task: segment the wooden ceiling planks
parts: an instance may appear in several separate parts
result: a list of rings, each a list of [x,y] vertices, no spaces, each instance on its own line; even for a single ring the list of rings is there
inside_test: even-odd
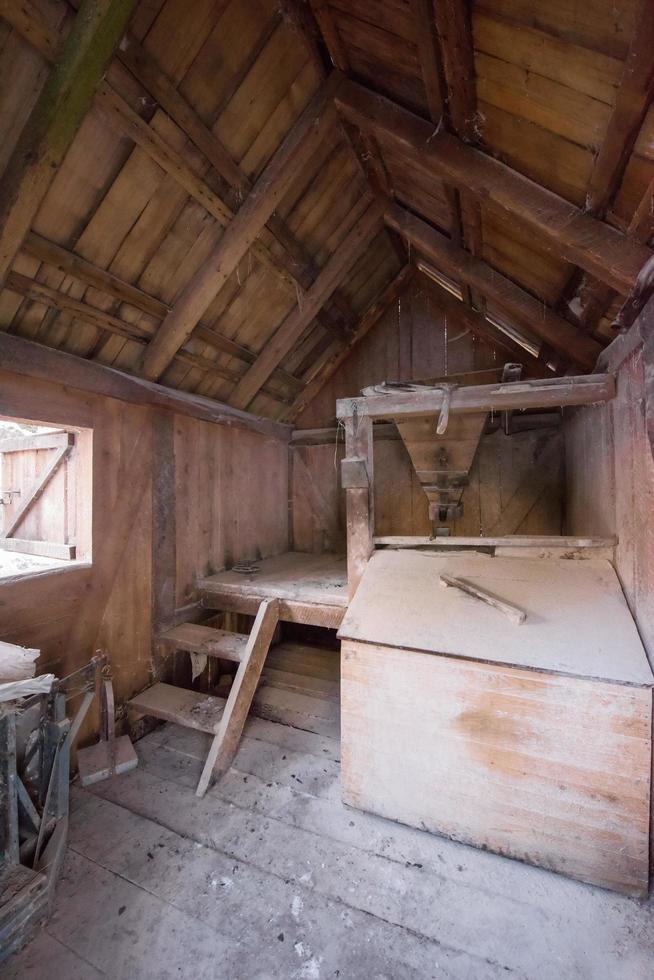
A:
[[[6,166],[0,191],[0,285],[12,264],[60,165],[81,124],[96,87],[130,16],[134,0],[85,0],[58,55],[56,71],[50,72],[21,133]]]
[[[375,91],[384,93],[437,128],[442,106],[450,129],[583,210],[602,173],[611,191],[601,235],[611,226],[627,234],[623,256],[584,254],[583,233],[571,249],[565,239],[510,208],[502,215],[473,182],[481,208],[459,207],[450,170],[442,174],[395,140],[383,146],[383,162],[369,134],[357,145],[358,161],[334,116],[258,238],[252,240],[162,376],[168,384],[229,400],[284,322],[294,314],[303,327],[250,405],[275,417],[303,395],[300,385],[343,359],[361,315],[399,271],[404,256],[383,230],[348,268],[336,293],[306,323],[296,315],[312,285],[339,251],[371,199],[365,169],[381,174],[373,193],[393,197],[526,291],[554,308],[578,280],[577,262],[605,280],[598,288],[585,281],[579,303],[596,311],[586,327],[605,340],[609,329],[604,313],[617,288],[624,292],[644,251],[633,247],[652,238],[653,124],[647,78],[633,66],[635,47],[647,48],[639,0],[590,0],[583,6],[564,0],[475,0],[467,25],[459,0],[314,0],[311,4],[334,63]],[[151,0],[140,4],[110,67],[101,94],[86,115],[32,224],[32,231],[113,277],[111,289],[26,248],[12,265],[24,294],[0,292],[0,327],[131,372],[138,372],[145,339],[152,336],[223,236],[322,81],[321,54],[304,6],[267,0]],[[12,93],[0,100],[1,146],[6,158],[73,17],[78,1],[28,0],[11,7],[14,26],[0,20],[6,42],[0,50],[0,78],[11,79]],[[626,128],[619,104],[636,88],[642,97]],[[151,297],[132,306],[114,280]],[[120,126],[107,126],[99,107],[111,105]],[[579,310],[564,311],[577,324]],[[603,258],[611,265],[602,277]]]

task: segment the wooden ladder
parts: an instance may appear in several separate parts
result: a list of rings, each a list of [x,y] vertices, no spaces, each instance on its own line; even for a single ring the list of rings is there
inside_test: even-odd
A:
[[[129,701],[129,708],[138,715],[149,715],[214,735],[196,791],[196,796],[203,797],[214,776],[219,777],[226,771],[234,758],[279,618],[279,600],[274,598],[261,601],[250,635],[232,633],[202,625],[185,623],[165,632],[158,638],[165,651],[183,650],[238,662],[238,668],[227,699],[207,695],[159,682]]]

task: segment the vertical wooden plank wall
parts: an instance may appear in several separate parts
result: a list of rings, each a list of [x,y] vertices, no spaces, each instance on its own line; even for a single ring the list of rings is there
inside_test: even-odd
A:
[[[508,437],[500,430],[482,438],[464,495],[464,514],[451,524],[451,534],[470,536],[499,533],[560,534],[563,530],[563,449],[560,429],[521,432]],[[338,444],[298,446],[292,450],[294,463],[292,473],[293,503],[293,547],[301,551],[345,551],[345,494],[340,488],[340,460],[344,454],[342,439]],[[374,441],[375,484],[374,489],[375,529],[377,535],[428,535],[433,530],[428,518],[428,499],[420,486],[401,439],[379,438]],[[507,530],[502,521],[503,514],[518,516]],[[551,467],[551,453],[559,462],[557,466]],[[538,480],[543,471],[547,477],[543,485]],[[549,459],[546,472],[540,461]]]
[[[212,574],[240,559],[254,559],[273,556],[288,550],[288,453],[286,443],[254,433],[176,415],[174,439],[175,454],[176,546],[176,605],[182,606],[193,598],[196,576]]]
[[[337,399],[358,394],[362,387],[384,381],[399,381],[420,380],[468,371],[481,370],[501,366],[510,359],[508,354],[475,337],[469,332],[451,323],[440,307],[432,285],[426,277],[420,276],[410,282],[404,292],[389,308],[374,328],[363,340],[299,417],[295,425],[301,429],[331,426],[335,424],[335,404]]]
[[[616,567],[626,596],[651,662],[654,667],[654,462],[645,424],[645,355],[640,347],[621,366],[617,375],[617,395],[612,403],[569,411],[565,425],[567,515],[567,531],[572,534],[617,535]]]
[[[261,435],[84,393],[53,383],[30,381],[0,370],[0,414],[65,426],[81,426],[93,430],[93,470],[79,484],[78,508],[92,506],[93,555],[91,565],[74,565],[52,572],[0,580],[0,638],[43,650],[37,668],[62,676],[84,663],[98,646],[107,650],[114,666],[116,697],[121,702],[150,682],[153,610],[156,617],[161,603],[153,603],[153,585],[160,584],[166,560],[174,562],[167,603],[174,608],[190,600],[196,575],[239,559],[275,554],[288,549],[287,445]],[[162,455],[167,444],[174,448],[173,493],[166,498],[161,489],[170,461]],[[159,512],[153,526],[153,487]],[[172,527],[174,543],[165,537]]]
[[[298,429],[333,427],[336,399],[358,394],[364,386],[385,381],[414,380],[497,367],[509,360],[509,356],[447,322],[428,279],[421,277],[413,281],[297,420]],[[450,526],[452,534],[477,536],[491,533],[510,502],[524,501],[515,526],[497,533],[554,534],[562,533],[562,470],[548,462],[552,482],[538,493],[535,478],[540,472],[538,463],[552,441],[561,439],[555,429],[538,432],[522,432],[507,438],[501,431],[482,439],[464,496],[464,516]],[[340,466],[344,440],[342,430],[338,439],[324,445],[298,446],[292,450],[293,547],[302,551],[345,551],[344,493],[340,490]],[[376,534],[383,535],[423,535],[431,533],[426,497],[419,485],[406,450],[399,439],[374,438]]]

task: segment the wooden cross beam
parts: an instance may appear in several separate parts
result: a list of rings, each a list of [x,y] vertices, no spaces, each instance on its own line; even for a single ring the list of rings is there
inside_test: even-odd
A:
[[[124,30],[134,5],[134,0],[84,0],[63,46],[58,60],[50,74],[23,130],[5,171],[0,192],[0,286],[4,280],[90,104],[95,89]]]
[[[21,251],[81,282],[110,296],[120,304],[124,303],[162,321],[171,309],[166,303],[110,272],[95,265],[73,252],[32,232],[28,236]],[[217,350],[230,355],[247,364],[255,363],[257,355],[248,348],[221,334],[213,328],[200,323],[195,330],[193,336]],[[281,369],[276,370],[274,378],[294,390],[301,390],[304,384],[299,378]],[[30,281],[21,276],[22,287],[29,283],[30,289],[39,289],[42,284]],[[92,306],[82,311],[94,315],[100,315],[105,311],[94,311]],[[75,317],[75,311],[69,306],[65,311]],[[125,328],[134,330],[134,325],[125,323]],[[67,302],[71,297],[62,298],[62,302]],[[110,329],[104,324],[101,329]]]
[[[608,401],[615,397],[615,378],[610,374],[571,376],[475,386],[461,386],[449,393],[425,385],[425,390],[406,392],[401,391],[367,395],[357,398],[346,398],[337,400],[336,415],[338,419],[347,421],[355,415],[360,419],[405,419],[424,416],[439,416],[445,401],[449,398],[449,413],[477,414],[492,411],[505,411],[583,405]]]
[[[111,83],[101,87],[99,102],[118,127],[224,225],[228,223],[240,206],[241,197],[252,189],[251,182],[213,131],[208,128],[150,54],[129,33],[124,36],[107,75]],[[261,240],[254,242],[253,250],[259,260],[289,289],[302,292],[313,280],[318,272],[310,255],[278,216],[272,214],[268,222],[268,230],[262,230]],[[186,157],[168,145],[125,101],[113,85],[123,83],[126,76],[128,70],[201,152],[219,176],[220,194],[216,194],[208,186],[203,174],[190,165]],[[30,0],[25,0],[20,6],[10,4],[5,12],[15,29],[49,61],[53,62],[63,43],[63,35],[48,25]],[[319,318],[323,327],[337,336],[344,336],[343,320],[352,319],[352,312],[344,298],[335,293],[331,309],[322,310]],[[274,252],[269,247],[276,239],[277,247]]]
[[[386,212],[385,220],[412,243],[417,250],[434,262],[438,270],[458,282],[467,282],[489,300],[494,302],[530,334],[541,338],[583,367],[592,369],[601,351],[600,345],[493,268],[452,243],[449,239],[409,212],[393,204]]]
[[[153,335],[154,329],[149,323],[145,326],[123,320],[118,317],[21,274],[12,271],[7,275],[6,288],[18,293],[35,302],[42,304],[69,316],[98,330],[120,336],[145,347]],[[236,384],[241,377],[238,373],[207,357],[196,353],[184,344],[175,355],[175,361],[200,370],[204,373]],[[287,399],[274,387],[264,386],[266,392],[273,400],[287,404]]]
[[[170,363],[176,352],[191,335],[196,326],[230,275],[244,256],[297,175],[318,146],[329,122],[329,109],[340,81],[338,75],[332,75],[313,98],[264,170],[240,209],[225,231],[221,239],[197,272],[186,285],[143,356],[140,366],[141,373],[149,379],[157,380]]]
[[[290,427],[234,408],[216,400],[165,387],[85,359],[0,331],[0,370],[47,382],[55,381],[67,387],[77,389],[135,404],[145,405],[219,424],[245,429],[286,442],[290,436]]]
[[[641,0],[635,22],[635,30],[628,52],[607,130],[591,173],[586,205],[587,210],[594,214],[603,214],[619,186],[620,181],[654,94],[654,4],[649,0]]]
[[[587,214],[557,195],[504,164],[446,132],[435,133],[432,124],[359,84],[346,79],[336,95],[337,106],[345,117],[360,128],[375,135],[382,147],[389,146],[406,156],[428,177],[434,176],[472,194],[482,205],[510,217],[537,234],[550,250],[606,282],[622,295],[627,295],[633,286],[640,270],[652,254],[649,249],[631,240],[619,231]]]

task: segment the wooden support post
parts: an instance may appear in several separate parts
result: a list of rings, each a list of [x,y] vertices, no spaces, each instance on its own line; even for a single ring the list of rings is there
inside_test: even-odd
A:
[[[355,410],[354,414],[344,419],[345,427],[345,447],[346,457],[365,461],[368,480],[368,487],[351,487],[346,490],[347,562],[349,599],[354,596],[366,566],[374,547],[374,493],[372,420],[368,417],[360,414]]]
[[[158,410],[153,414],[152,481],[152,654],[155,678],[161,679],[162,656],[158,636],[174,624],[176,601],[176,538],[175,503],[174,414]]]

